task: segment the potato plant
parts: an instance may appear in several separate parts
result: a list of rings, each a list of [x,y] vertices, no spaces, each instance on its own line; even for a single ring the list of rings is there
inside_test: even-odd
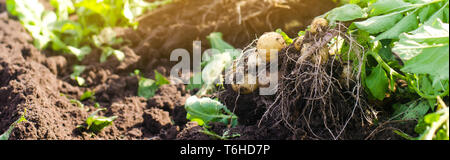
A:
[[[437,101],[445,96],[448,104],[449,84],[448,74],[449,58],[449,0],[426,1],[394,0],[381,0],[375,1],[364,0],[360,1],[352,1],[321,16],[328,20],[335,28],[337,22],[352,22],[347,31],[356,37],[357,42],[363,46],[366,51],[364,57],[359,57],[364,59],[363,64],[356,64],[352,66],[362,65],[361,73],[364,87],[371,98],[382,101],[390,95],[404,99],[409,99],[410,103],[398,103],[393,106],[395,110],[393,118],[402,120],[415,119],[419,120],[417,132],[422,135],[419,139],[448,139],[448,126],[443,125],[443,132],[437,132],[435,124],[431,133],[423,122],[434,125],[434,121],[448,121],[448,117],[445,118],[448,109],[443,101]],[[358,58],[349,49],[350,45],[346,43],[341,46],[341,54],[347,54],[349,58],[354,60]],[[403,87],[398,84],[399,81],[407,82],[407,86]],[[445,106],[439,112],[436,106]],[[443,119],[438,119],[440,115]]]

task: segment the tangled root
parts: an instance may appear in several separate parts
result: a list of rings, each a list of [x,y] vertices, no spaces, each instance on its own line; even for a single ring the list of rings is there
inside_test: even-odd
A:
[[[279,81],[278,91],[275,97],[274,103],[268,106],[267,109],[259,123],[270,118],[280,121],[298,137],[308,139],[345,139],[344,132],[346,129],[359,130],[365,127],[365,122],[371,123],[372,118],[376,117],[375,113],[366,102],[362,91],[361,80],[361,70],[363,47],[359,46],[355,41],[340,28],[345,28],[343,24],[338,24],[337,28],[333,29],[326,26],[315,28],[314,33],[308,31],[300,42],[297,39],[296,43],[284,49],[279,55],[279,59],[281,79]],[[358,62],[344,61],[341,55],[329,55],[327,47],[333,38],[338,36],[341,37],[351,46],[349,51],[358,56]],[[345,65],[349,65],[353,63],[357,64],[358,68],[354,69],[352,78],[347,77],[343,81],[342,72],[346,72]],[[315,58],[315,57],[329,56],[325,58]]]

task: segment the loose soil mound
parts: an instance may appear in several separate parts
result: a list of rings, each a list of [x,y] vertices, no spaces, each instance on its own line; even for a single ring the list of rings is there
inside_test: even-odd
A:
[[[185,124],[184,98],[189,95],[182,91],[184,86],[167,85],[162,87],[154,98],[149,100],[136,96],[138,81],[136,77],[119,75],[122,67],[134,63],[137,58],[132,50],[124,49],[127,59],[122,62],[111,60],[104,64],[95,63],[84,73],[89,87],[82,88],[75,85],[66,75],[70,74],[70,65],[66,62],[72,57],[65,55],[42,54],[29,43],[32,39],[18,21],[9,19],[7,13],[2,11],[0,18],[0,120],[0,132],[4,132],[27,108],[25,117],[28,121],[18,125],[9,139],[152,139],[174,139],[177,133]],[[103,115],[109,116],[114,115],[118,116],[113,125],[94,136],[81,130],[76,126],[83,124],[88,115],[97,108],[90,102],[85,103],[89,111],[71,103],[69,99],[78,99],[85,90],[96,90],[95,96],[100,105],[108,109]],[[171,119],[175,119],[176,124],[172,124]],[[170,115],[179,115],[174,118]],[[147,104],[155,104],[154,107]],[[161,110],[166,108],[168,111]]]

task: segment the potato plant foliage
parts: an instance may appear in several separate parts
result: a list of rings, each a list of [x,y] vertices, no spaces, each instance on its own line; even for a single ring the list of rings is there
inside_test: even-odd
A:
[[[87,124],[84,126],[80,125],[79,127],[87,130],[94,133],[98,133],[104,128],[113,124],[113,121],[119,117],[117,116],[106,117],[104,116],[100,116],[97,114],[101,111],[105,111],[107,109],[103,108],[101,109],[99,109],[90,114],[88,118],[87,118],[85,122]]]
[[[357,42],[365,48],[364,62],[362,72],[362,79],[368,95],[374,99],[382,101],[389,95],[411,100],[407,103],[398,103],[393,106],[395,112],[392,119],[407,120],[415,119],[419,121],[415,132],[421,135],[417,139],[448,139],[448,110],[444,101],[438,102],[442,97],[448,104],[449,84],[449,0],[350,0],[346,4],[331,11],[322,16],[334,24],[338,22],[351,22],[347,32],[356,38]],[[347,54],[350,59],[357,57],[352,54],[350,44],[341,44],[341,54]],[[406,83],[407,87],[398,86],[397,81]],[[434,136],[429,136],[431,129]]]
[[[154,72],[155,74],[155,80],[147,78],[146,78],[141,74],[139,70],[135,70],[133,74],[138,77],[139,81],[138,86],[138,96],[143,97],[148,99],[149,98],[153,97],[158,89],[163,85],[170,84],[170,81],[161,74],[155,70]]]
[[[50,0],[50,3],[56,10],[46,10],[42,4],[37,0],[6,0],[7,9],[13,16],[17,16],[26,29],[33,36],[35,46],[39,49],[43,49],[50,48],[55,51],[73,54],[81,61],[84,57],[90,53],[93,47],[101,49],[102,53],[101,62],[105,61],[108,56],[114,55],[120,60],[124,59],[124,54],[119,50],[110,47],[115,44],[119,44],[123,41],[115,36],[115,32],[111,29],[114,27],[137,27],[138,23],[136,18],[148,10],[152,10],[158,6],[173,2],[170,0],[158,1],[151,3],[141,0],[105,0],[101,1],[93,0]],[[74,15],[77,19],[69,18]]]
[[[197,122],[199,125],[208,127],[207,126],[212,122],[220,122],[222,123],[231,125],[231,127],[235,127],[238,123],[237,118],[237,116],[232,113],[227,107],[216,100],[215,100],[208,98],[199,98],[196,96],[192,96],[187,99],[185,104],[185,108],[187,112],[187,119]]]
[[[50,0],[50,4],[56,9],[52,10],[46,10],[43,5],[37,0],[6,0],[7,9],[10,14],[17,17],[33,38],[35,47],[39,49],[50,49],[59,53],[68,53],[74,55],[78,61],[82,61],[95,48],[100,49],[102,53],[100,58],[100,62],[105,62],[107,58],[113,55],[120,61],[125,58],[125,54],[119,49],[113,47],[121,44],[123,40],[117,36],[113,28],[120,27],[131,27],[136,28],[138,25],[137,17],[141,15],[146,11],[151,10],[159,6],[170,3],[174,0],[169,0],[157,1],[150,3],[143,0],[105,0],[101,1],[93,0]],[[71,79],[77,82],[79,86],[84,86],[85,80],[79,75],[84,71],[83,66],[75,66]]]

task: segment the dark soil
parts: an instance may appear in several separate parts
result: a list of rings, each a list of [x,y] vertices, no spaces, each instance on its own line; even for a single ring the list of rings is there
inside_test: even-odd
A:
[[[129,74],[139,68],[145,77],[153,78],[155,70],[167,76],[175,62],[170,62],[168,58],[172,50],[179,48],[192,50],[192,41],[202,39],[202,49],[210,48],[205,37],[212,32],[222,32],[225,40],[238,48],[246,46],[262,33],[280,28],[292,36],[309,24],[313,18],[333,8],[335,4],[328,0],[307,1],[299,0],[289,0],[285,6],[258,0],[217,0],[210,2],[194,0],[184,0],[165,6],[144,16],[137,30],[125,29],[116,29],[117,33],[125,39],[126,44],[116,47],[126,54],[125,60],[119,61],[112,56],[104,63],[99,63],[100,51],[94,51],[80,63],[71,55],[63,55],[47,50],[39,51],[30,43],[32,39],[17,20],[6,13],[5,0],[0,0],[0,133],[2,133],[27,110],[25,117],[28,121],[20,124],[13,130],[10,139],[148,139],[156,140],[175,139],[188,139],[203,140],[212,138],[200,132],[201,127],[186,120],[186,113],[184,103],[191,93],[185,89],[185,85],[166,85],[161,87],[153,98],[148,99],[137,97],[138,78]],[[257,123],[265,111],[265,106],[270,102],[271,97],[264,98],[248,95],[234,102],[236,96],[220,97],[228,105],[239,117],[240,126],[231,129],[231,133],[238,133],[242,135],[233,139],[302,139],[291,135],[290,131],[278,122],[266,120],[259,127]],[[81,108],[75,104],[70,103],[70,99],[78,99],[87,90],[95,91],[95,101],[107,109],[101,115],[118,117],[112,126],[107,127],[98,134],[89,133],[77,127],[83,124],[88,115],[97,109],[92,101],[84,101],[85,108]],[[86,80],[86,86],[80,87],[69,78],[74,64],[86,65],[87,69],[81,74]],[[230,129],[220,124],[212,124],[211,130],[220,135]],[[380,130],[380,134],[388,134],[388,130]],[[350,139],[361,139],[362,137],[346,137]],[[381,139],[374,136],[370,139]]]
[[[93,61],[91,57],[86,59],[82,64],[90,64],[83,74],[87,82],[87,87],[79,87],[67,77],[71,72],[71,64],[67,63],[74,60],[70,55],[55,55],[51,53],[44,54],[35,49],[31,43],[32,39],[18,21],[9,18],[7,12],[2,12],[0,18],[0,118],[0,132],[4,132],[27,108],[25,117],[28,121],[18,125],[9,139],[175,139],[178,131],[184,127],[186,114],[183,108],[185,98],[190,95],[183,91],[184,86],[169,85],[161,87],[156,97],[149,100],[136,96],[138,79],[130,75],[126,69],[130,67],[137,67],[132,65],[140,58],[132,50],[125,47],[121,50],[125,52],[127,58],[122,62],[112,59],[103,64]],[[90,111],[87,111],[70,102],[70,99],[78,99],[86,90],[92,90],[96,92],[95,97],[97,103],[108,109],[102,115],[110,116],[114,115],[118,116],[113,125],[95,135],[78,129],[77,126],[83,124],[88,115],[97,109],[91,101],[83,102]],[[165,67],[156,69],[165,74]],[[171,123],[171,119],[175,119],[176,125]],[[171,111],[171,114],[163,109],[163,108]]]

